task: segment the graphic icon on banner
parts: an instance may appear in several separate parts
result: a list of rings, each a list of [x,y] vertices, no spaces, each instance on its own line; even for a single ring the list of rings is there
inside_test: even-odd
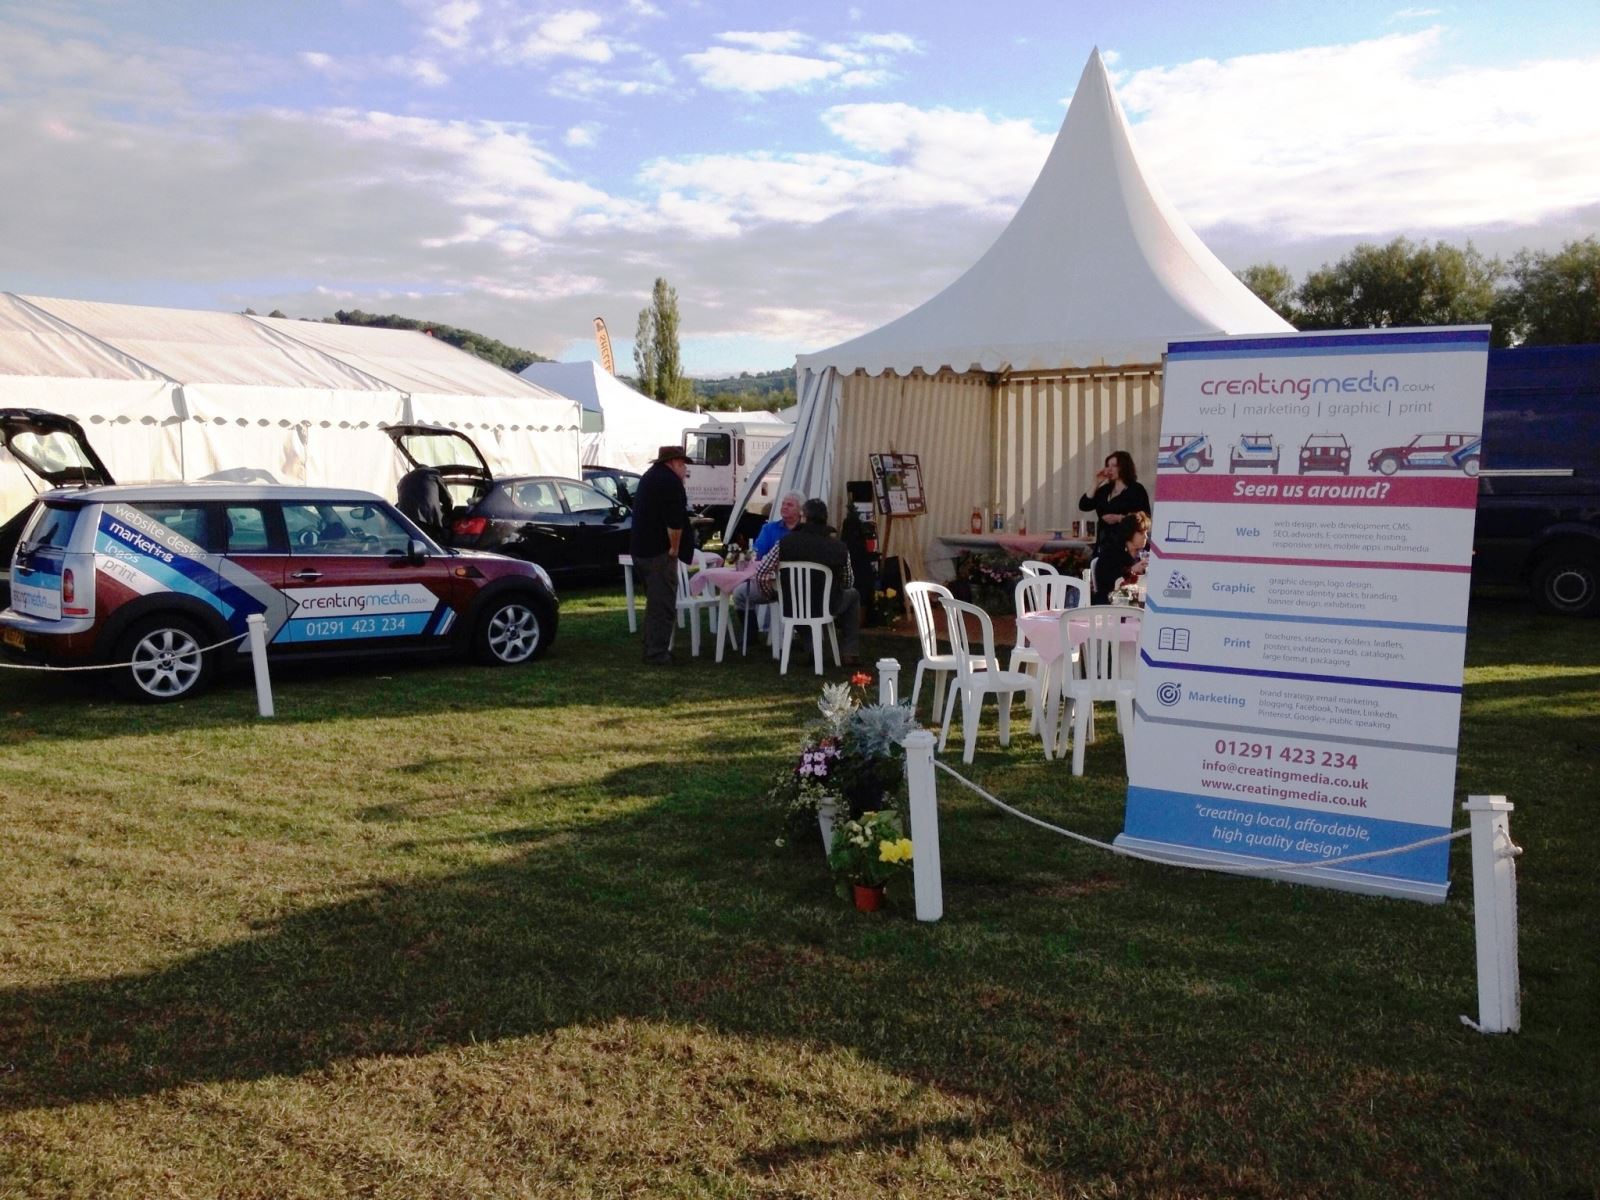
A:
[[[1187,653],[1190,648],[1191,632],[1189,628],[1168,626],[1160,629],[1158,636],[1158,649]]]
[[[1186,599],[1192,596],[1191,583],[1181,572],[1174,570],[1170,575],[1163,593],[1165,597]]]
[[[1166,540],[1170,543],[1188,543],[1192,544],[1203,543],[1205,539],[1203,527],[1198,522],[1176,520],[1168,522]]]
[[[1182,687],[1180,683],[1174,682],[1165,682],[1158,686],[1156,694],[1158,702],[1164,706],[1171,707],[1176,705],[1182,700]]]

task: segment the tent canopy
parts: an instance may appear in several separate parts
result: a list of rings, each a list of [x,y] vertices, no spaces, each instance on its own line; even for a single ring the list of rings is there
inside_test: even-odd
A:
[[[683,430],[700,422],[697,415],[665,405],[631,388],[592,361],[561,363],[544,362],[531,364],[520,373],[523,379],[581,404],[585,410],[603,415],[603,429],[582,435],[582,460],[585,465],[607,466],[642,472],[654,461],[660,446],[681,443]]]
[[[800,370],[909,374],[916,369],[999,372],[1158,363],[1170,338],[1194,335],[1287,331],[1292,328],[1251,293],[1199,240],[1142,170],[1098,50],[1090,54],[1055,143],[1036,182],[1009,225],[979,261],[942,292],[891,323],[831,348],[797,358]]]

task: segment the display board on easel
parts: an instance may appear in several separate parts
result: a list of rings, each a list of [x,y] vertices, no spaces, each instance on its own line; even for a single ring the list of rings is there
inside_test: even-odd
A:
[[[923,515],[926,511],[926,496],[923,488],[919,457],[914,454],[876,453],[869,455],[873,476],[878,510],[881,515],[892,517]]]
[[[877,508],[883,519],[882,553],[890,557],[895,524],[926,514],[927,505],[919,458],[916,454],[876,453],[868,455],[872,470]],[[919,541],[913,533],[904,539],[905,545],[898,555],[902,562],[902,581],[927,578]],[[903,610],[910,615],[909,600],[902,585],[901,595]]]

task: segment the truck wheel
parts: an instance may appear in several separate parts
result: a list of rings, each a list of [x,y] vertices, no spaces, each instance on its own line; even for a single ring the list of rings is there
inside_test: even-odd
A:
[[[1558,551],[1538,563],[1534,569],[1532,585],[1535,602],[1546,611],[1565,616],[1600,616],[1600,557],[1583,549],[1573,548]]]
[[[1194,456],[1190,456],[1183,461],[1183,468],[1186,472],[1193,473],[1201,469],[1201,463],[1198,457]]]
[[[493,600],[480,619],[474,639],[474,653],[479,660],[490,665],[515,665],[531,661],[542,653],[546,644],[544,630],[546,625],[537,602],[530,595],[516,594]]]
[[[132,664],[123,668],[114,676],[114,686],[122,697],[147,703],[166,703],[197,695],[210,684],[214,668],[212,653],[201,653],[207,642],[196,623],[186,617],[174,614],[157,614],[134,623],[116,644],[112,661]]]

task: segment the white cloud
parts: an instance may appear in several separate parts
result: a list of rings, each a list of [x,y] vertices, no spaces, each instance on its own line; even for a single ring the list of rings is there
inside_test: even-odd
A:
[[[599,14],[582,8],[560,11],[537,23],[531,32],[510,47],[512,56],[525,60],[539,60],[565,57],[593,63],[607,63],[614,57],[613,49],[605,38],[593,36],[603,23]]]
[[[704,51],[685,55],[684,59],[703,83],[712,88],[752,93],[801,88],[839,74],[843,68],[837,62],[803,56],[739,50],[726,47],[712,47]]]
[[[805,35],[796,31],[770,31],[768,32],[726,32],[716,35],[718,40],[736,45],[747,46],[767,53],[783,53],[799,49],[808,43],[810,39]]]
[[[878,34],[863,34],[855,39],[855,43],[864,49],[879,50],[899,54],[914,53],[920,50],[918,42],[913,38],[903,33],[893,32]]]
[[[1432,68],[1441,33],[1429,30],[1346,45],[1196,62],[1134,73],[1119,86],[1120,98],[1139,119],[1134,136],[1147,167],[1195,227],[1237,224],[1300,237],[1407,230],[1450,230],[1494,223],[1523,224],[1600,200],[1600,59],[1535,62],[1494,67]]]
[[[1442,10],[1436,8],[1408,7],[1397,10],[1389,17],[1388,22],[1393,23],[1410,20],[1434,18],[1441,15]]]
[[[598,134],[598,127],[593,124],[583,124],[569,128],[564,137],[565,144],[571,147],[582,148],[594,145]]]
[[[428,3],[424,9],[426,20],[423,36],[449,49],[461,49],[469,43],[473,24],[481,14],[481,5],[474,0],[446,0],[446,3]]]

